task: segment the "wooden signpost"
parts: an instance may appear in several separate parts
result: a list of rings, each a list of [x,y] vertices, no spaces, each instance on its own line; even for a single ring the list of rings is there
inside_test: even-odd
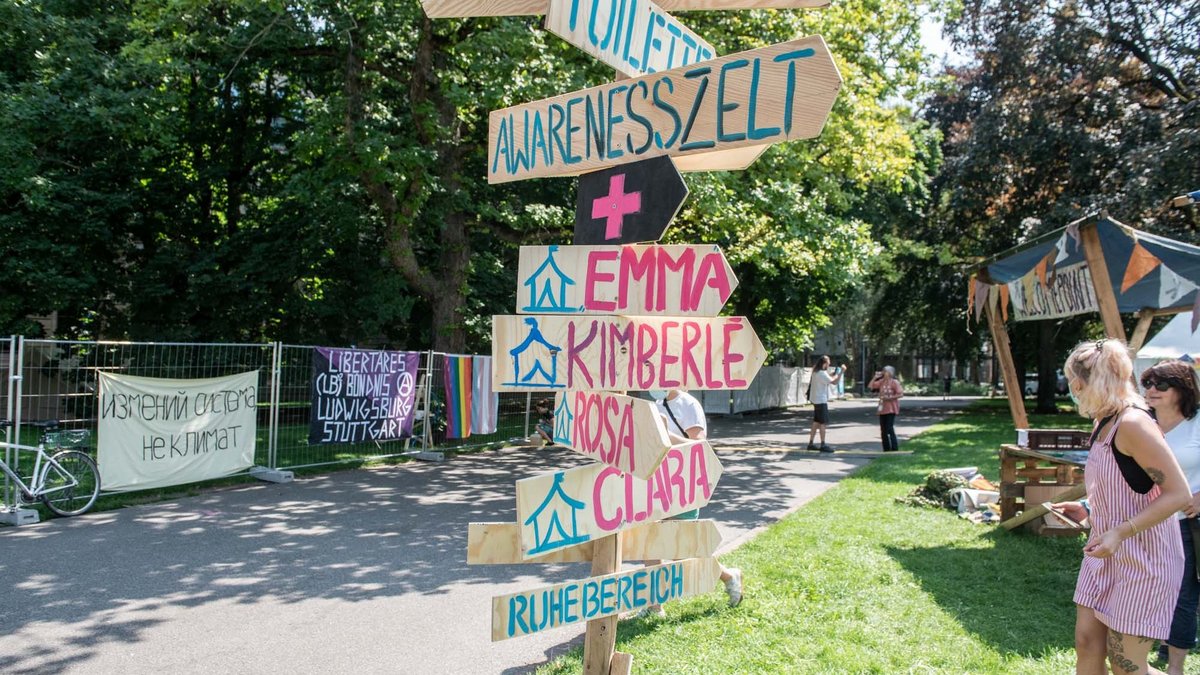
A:
[[[713,520],[671,520],[642,524],[621,531],[619,535],[624,557],[631,560],[656,560],[713,557],[722,539]],[[595,542],[591,541],[575,546],[562,548],[531,558],[525,558],[521,553],[520,525],[516,523],[470,523],[468,533],[467,564],[566,563],[591,561]]]
[[[629,244],[658,241],[688,195],[688,188],[671,158],[663,156],[652,158],[582,175],[579,182],[573,243],[578,245]]]
[[[649,480],[642,480],[607,465],[596,463],[568,470],[539,475],[516,482],[517,514],[521,530],[522,556],[529,558],[610,535],[637,524],[666,518],[707,505],[724,469],[706,440],[686,442],[672,447]]]
[[[429,18],[460,18],[494,16],[547,15],[552,0],[422,0],[422,7]],[[666,11],[688,11],[768,9],[821,8],[829,5],[829,0],[659,0],[658,5]]]
[[[698,155],[742,147],[768,145],[781,141],[818,136],[841,86],[841,78],[822,37],[813,36],[673,69],[492,112],[489,119],[488,179],[491,184],[544,176],[573,175],[662,155]]]
[[[651,0],[629,1],[625,0],[555,0],[550,3],[545,24],[546,28],[600,61],[611,66],[619,73],[632,77],[689,65],[712,58],[717,53],[712,45],[670,15]]]
[[[695,390],[747,389],[765,360],[766,352],[746,317],[563,316],[493,316],[493,390],[498,391],[553,391],[559,389],[595,389],[615,391],[681,388]]]
[[[671,443],[660,414],[652,401],[600,391],[567,391],[557,393],[554,415],[553,441],[579,453],[642,479],[649,478],[660,464]]]
[[[702,558],[675,561],[650,567],[644,567],[493,598],[492,621],[492,641],[498,641],[586,621],[596,620],[656,604],[709,592],[715,588],[721,569],[715,558]]]
[[[521,247],[517,316],[493,316],[493,388],[498,391],[556,392],[554,439],[598,462],[516,481],[518,523],[472,523],[468,539],[469,564],[592,561],[590,578],[493,598],[492,640],[501,640],[586,621],[584,675],[629,673],[633,657],[614,652],[617,614],[714,589],[722,569],[712,556],[720,539],[711,521],[654,522],[707,504],[723,470],[707,440],[693,440],[670,446],[663,420],[651,403],[621,395],[629,389],[745,389],[765,361],[765,350],[745,318],[716,316],[738,284],[722,253],[714,246],[629,246],[658,240],[688,194],[679,171],[744,169],[774,142],[817,136],[841,87],[841,78],[822,38],[814,36],[719,58],[710,44],[666,12],[676,10],[822,7],[828,0],[614,0],[422,0],[426,13],[433,18],[546,14],[546,28],[631,78],[490,113],[487,180],[496,183],[539,177],[581,175],[573,246]],[[652,567],[621,571],[622,558],[676,560]]]
[[[737,278],[718,247],[711,245],[638,245],[630,246],[521,246],[518,270],[518,312],[538,314],[595,314],[697,316],[716,316],[737,286]]]

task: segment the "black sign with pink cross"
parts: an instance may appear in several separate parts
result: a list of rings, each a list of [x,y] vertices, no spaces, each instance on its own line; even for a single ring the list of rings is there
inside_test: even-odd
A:
[[[573,244],[578,245],[610,245],[652,242],[658,241],[688,195],[688,190],[680,174],[669,157],[661,156],[580,176]]]

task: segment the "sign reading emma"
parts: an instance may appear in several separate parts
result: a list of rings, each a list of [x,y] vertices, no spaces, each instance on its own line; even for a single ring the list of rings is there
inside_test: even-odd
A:
[[[692,389],[747,389],[767,356],[764,348],[745,317],[565,316],[497,316],[492,321],[493,388],[498,391],[540,391],[560,389],[593,389],[615,391],[681,388]]]
[[[841,86],[841,78],[822,37],[814,36],[792,41],[492,112],[489,119],[488,179],[491,184],[553,175],[573,175],[662,155],[687,156],[818,136]]]
[[[518,274],[518,312],[544,314],[557,313],[694,316],[716,316],[737,286],[737,279],[719,248],[713,245],[638,245],[633,246],[523,246],[520,250]]]
[[[633,397],[599,391],[570,391],[558,393],[554,414],[553,440],[575,451],[643,479],[650,477],[671,445],[664,423],[653,402]]]
[[[597,463],[516,481],[517,511],[523,557],[529,558],[612,534],[639,523],[664,519],[708,504],[723,469],[707,440],[698,440],[672,446],[650,478],[643,480],[613,467]]]
[[[624,75],[633,76],[662,71],[710,59],[717,53],[712,45],[671,16],[651,0],[551,0],[546,20],[546,28]]]

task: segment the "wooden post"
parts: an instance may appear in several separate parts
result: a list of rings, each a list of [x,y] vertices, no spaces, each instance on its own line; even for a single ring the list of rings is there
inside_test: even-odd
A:
[[[609,675],[615,649],[616,631],[619,616],[614,615],[606,618],[588,621],[585,634],[584,653],[584,675]],[[592,563],[591,576],[599,576],[613,573],[619,570],[622,561],[621,536],[611,535],[595,541]]]
[[[1093,222],[1081,226],[1080,233],[1099,308],[1107,337],[1126,341],[1126,336],[1106,263],[1103,254],[1098,234],[1097,225]]]
[[[1129,342],[1129,348],[1131,352],[1136,353],[1142,346],[1148,333],[1150,325],[1156,313],[1151,308],[1143,308],[1138,315],[1138,321]]]
[[[1001,366],[1001,373],[1003,378],[1013,420],[1016,428],[1021,429],[1028,429],[1028,420],[1019,383],[1012,356],[1010,343],[1006,328],[996,308],[989,304],[986,309],[994,347]]]

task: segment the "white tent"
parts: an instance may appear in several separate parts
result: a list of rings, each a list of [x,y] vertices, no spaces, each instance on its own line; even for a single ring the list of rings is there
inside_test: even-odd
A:
[[[1191,330],[1192,312],[1185,312],[1176,315],[1163,329],[1143,346],[1136,355],[1134,372],[1138,377],[1147,368],[1163,360],[1181,358],[1186,356],[1194,362],[1200,362],[1200,328],[1195,334]]]

